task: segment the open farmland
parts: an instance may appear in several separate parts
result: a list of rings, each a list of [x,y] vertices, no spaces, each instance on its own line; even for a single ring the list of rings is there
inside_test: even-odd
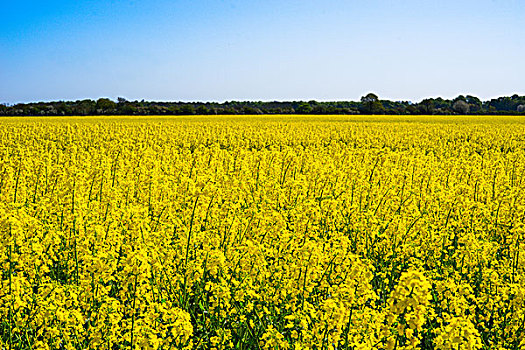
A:
[[[525,347],[525,117],[303,116],[0,118],[0,349],[386,349],[519,349]]]

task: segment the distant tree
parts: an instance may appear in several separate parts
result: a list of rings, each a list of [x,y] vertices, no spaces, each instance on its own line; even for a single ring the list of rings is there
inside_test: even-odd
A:
[[[335,110],[338,108],[331,106],[326,106],[322,104],[316,104],[316,105],[312,107],[312,109],[311,113],[316,114],[337,114],[337,112]]]
[[[474,96],[468,95],[465,98],[465,103],[466,101],[469,105],[469,108],[470,112],[478,112],[482,110],[482,101],[478,98]]]
[[[217,113],[218,114],[230,115],[234,115],[237,114],[236,110],[234,108],[228,107],[224,107],[222,108],[218,108]]]
[[[253,107],[249,106],[247,106],[242,108],[242,113],[246,115],[256,115],[264,113],[258,108]]]
[[[57,103],[55,108],[57,109],[57,114],[60,115],[70,115],[72,114],[71,107],[65,102],[61,101]]]
[[[417,114],[418,110],[417,109],[414,105],[408,105],[405,110],[406,110],[406,114]]]
[[[200,105],[196,110],[196,114],[199,115],[206,115],[210,114],[210,110],[204,105]]]
[[[426,114],[433,114],[434,110],[434,100],[430,98],[422,100],[420,104],[422,108],[422,111]]]
[[[373,103],[378,101],[379,100],[378,96],[373,93],[369,93],[365,96],[361,97],[361,101],[362,103],[367,105],[369,111],[370,110],[372,109],[372,105]]]
[[[107,98],[99,98],[96,103],[96,109],[101,111],[101,113],[106,113],[115,110],[117,106],[117,104],[113,101]]]
[[[453,103],[453,110],[458,113],[461,114],[468,114],[470,109],[470,107],[468,103],[461,99],[460,99]]]
[[[156,115],[162,115],[169,114],[170,110],[166,107],[158,104],[154,104],[150,106],[149,107],[149,108],[145,109],[149,111],[149,114]]]
[[[88,115],[97,114],[101,115],[116,114],[142,115],[161,114],[183,114],[188,115],[197,114],[291,114],[295,113],[312,114],[357,114],[361,113],[378,114],[436,114],[440,115],[455,114],[508,114],[525,113],[525,96],[516,95],[499,97],[488,101],[483,101],[472,95],[461,95],[454,99],[431,98],[425,99],[416,104],[409,101],[400,101],[380,100],[374,93],[369,93],[358,101],[319,102],[314,100],[308,101],[274,101],[270,102],[254,101],[233,101],[220,103],[214,102],[197,102],[193,103],[175,102],[128,101],[120,96],[116,102],[106,98],[100,98],[94,101],[89,99],[73,101],[63,101],[20,103],[15,105],[0,104],[0,115]]]
[[[93,115],[96,109],[96,102],[92,100],[88,99],[86,99],[81,101],[77,101],[77,106],[76,104],[75,112],[79,114],[80,115]]]
[[[179,110],[181,115],[194,115],[195,113],[195,108],[190,104],[184,104]]]
[[[440,97],[433,99],[434,107],[434,108],[444,110],[450,109],[452,105],[453,102],[449,100],[446,100]]]
[[[116,106],[118,114],[125,115],[131,115],[135,114],[138,110],[134,103],[129,101],[122,97],[118,97],[117,100],[117,106]],[[147,114],[151,114],[151,111],[150,113]]]
[[[494,106],[495,111],[511,111],[516,110],[517,102],[516,104],[516,99],[512,99],[511,97],[498,97],[500,98],[490,100],[488,103],[489,108]]]
[[[312,112],[312,108],[309,103],[305,102],[301,102],[303,103],[300,103],[296,110],[297,113],[302,114],[309,114]]]
[[[362,111],[369,114],[379,114],[384,112],[384,108],[380,101],[379,100],[378,96],[373,93],[369,93],[365,96],[361,97]]]
[[[295,109],[294,111],[293,107],[289,106],[287,107],[282,107],[279,112],[279,114],[293,114],[295,113]]]

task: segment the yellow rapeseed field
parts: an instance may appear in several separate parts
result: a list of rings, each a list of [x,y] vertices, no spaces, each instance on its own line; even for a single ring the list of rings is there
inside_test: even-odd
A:
[[[520,117],[244,116],[185,117],[0,118],[0,349],[476,349],[525,349],[525,119]]]

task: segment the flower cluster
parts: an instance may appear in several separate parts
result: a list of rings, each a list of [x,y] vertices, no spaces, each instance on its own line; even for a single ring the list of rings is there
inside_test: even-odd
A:
[[[525,346],[525,138],[525,122],[515,117],[485,117],[275,116],[211,116],[203,117],[117,117],[64,119],[0,119],[0,349],[407,349],[518,349]]]

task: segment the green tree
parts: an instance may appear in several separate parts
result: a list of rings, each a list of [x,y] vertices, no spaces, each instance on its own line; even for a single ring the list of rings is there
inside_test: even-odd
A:
[[[421,104],[423,113],[428,114],[433,114],[434,110],[434,100],[430,98],[429,98],[421,101],[420,106]]]
[[[99,98],[96,103],[96,109],[101,111],[99,112],[104,113],[106,113],[115,110],[117,106],[117,104],[113,101],[107,98]]]
[[[309,114],[312,112],[312,108],[308,102],[301,102],[298,107],[297,106],[296,112],[300,114]]]
[[[262,114],[262,111],[258,108],[253,107],[249,106],[247,106],[242,109],[243,114],[248,115],[255,115]]]
[[[185,105],[181,106],[179,110],[180,114],[185,115],[194,115],[195,113],[195,108],[190,104],[183,104]]]
[[[465,101],[461,99],[460,99],[453,103],[453,110],[458,113],[461,114],[468,114],[470,110],[470,108],[469,104]]]
[[[77,101],[76,110],[76,112],[80,115],[90,115],[94,114],[96,107],[96,102],[92,100],[88,99],[86,99],[81,101]]]
[[[467,95],[465,99],[465,100],[469,105],[469,110],[472,112],[478,112],[482,110],[482,101],[478,98],[474,96],[468,95]]]
[[[361,97],[361,105],[363,112],[365,112],[369,114],[379,114],[384,112],[384,108],[380,101],[379,100],[378,96],[373,93],[369,93],[365,96]]]
[[[206,115],[210,114],[210,110],[204,105],[200,105],[196,110],[196,114],[199,115]]]

